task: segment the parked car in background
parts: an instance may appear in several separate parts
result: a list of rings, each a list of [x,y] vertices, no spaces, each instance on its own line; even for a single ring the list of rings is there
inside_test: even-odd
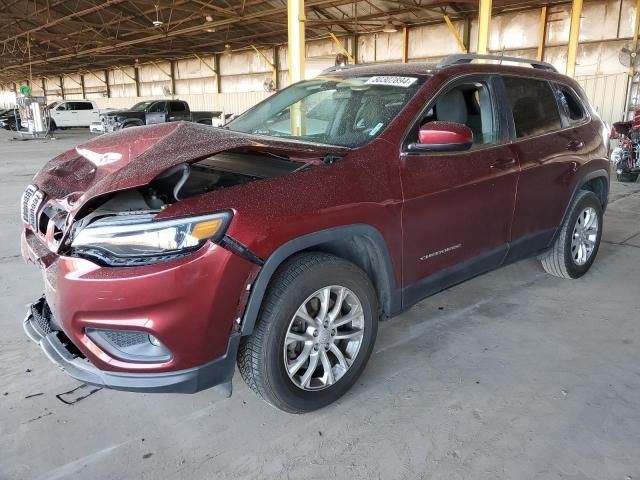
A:
[[[100,113],[95,101],[89,100],[71,100],[67,101],[57,101],[47,106],[47,114],[49,118],[49,130],[54,131],[58,128],[90,127],[91,124],[100,120]]]
[[[191,111],[189,105],[186,101],[178,100],[158,100],[139,102],[129,109],[105,112],[101,116],[101,121],[104,125],[103,132],[111,132],[125,128],[162,123],[181,121],[185,121],[204,124],[211,125],[214,117],[219,117],[222,112],[216,111]]]
[[[18,109],[7,109],[0,112],[0,128],[8,130],[20,130],[22,127],[20,116]]]
[[[294,413],[308,412],[334,402],[358,380],[373,350],[379,320],[396,316],[428,296],[470,278],[524,258],[537,256],[549,274],[571,280],[588,272],[598,253],[609,189],[608,131],[576,81],[558,73],[550,64],[499,57],[465,55],[450,57],[441,63],[356,66],[297,83],[274,94],[222,128],[179,122],[121,131],[92,140],[52,159],[34,178],[22,197],[22,257],[41,266],[45,294],[28,309],[23,328],[53,362],[82,382],[124,390],[146,392],[193,392],[231,381],[237,361],[241,375],[254,392],[275,407]],[[478,58],[521,65],[473,64]]]

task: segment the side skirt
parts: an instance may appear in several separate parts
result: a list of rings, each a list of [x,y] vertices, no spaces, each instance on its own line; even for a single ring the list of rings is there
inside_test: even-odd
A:
[[[523,259],[532,257],[547,250],[551,246],[557,229],[550,229],[542,232],[523,237],[514,242],[468,260],[406,287],[402,289],[403,311],[407,310],[417,303],[426,298],[465,281],[498,268]]]

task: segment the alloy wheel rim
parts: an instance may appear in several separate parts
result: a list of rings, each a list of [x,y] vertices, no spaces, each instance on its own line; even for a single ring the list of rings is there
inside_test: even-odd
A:
[[[577,219],[573,232],[571,246],[572,259],[576,265],[581,266],[586,264],[592,256],[595,249],[599,228],[599,223],[597,214],[594,208],[588,206],[580,214]]]
[[[333,285],[319,289],[307,298],[297,309],[288,327],[284,344],[284,363],[288,376],[297,387],[309,391],[315,391],[327,388],[339,381],[352,366],[360,350],[364,336],[364,313],[361,302],[351,290],[343,286]]]

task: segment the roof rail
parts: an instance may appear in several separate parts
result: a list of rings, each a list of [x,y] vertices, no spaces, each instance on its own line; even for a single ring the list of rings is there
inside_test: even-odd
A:
[[[366,66],[363,64],[347,64],[343,65],[339,65],[331,66],[321,71],[321,74],[323,74],[341,71],[343,70],[347,70],[363,66]]]
[[[470,63],[475,60],[490,60],[502,62],[511,62],[528,64],[533,68],[557,73],[557,69],[552,65],[546,62],[515,57],[495,55],[465,54],[458,54],[454,55],[451,55],[447,57],[438,64],[438,67],[444,67]]]

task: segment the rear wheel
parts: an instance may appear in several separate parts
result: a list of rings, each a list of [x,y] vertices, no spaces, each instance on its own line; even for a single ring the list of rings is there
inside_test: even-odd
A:
[[[571,210],[561,229],[559,234],[551,249],[540,257],[543,268],[549,274],[563,278],[579,278],[589,270],[597,254],[599,248],[602,232],[602,207],[597,196],[591,191],[581,190],[577,195],[572,205]]]
[[[617,179],[619,182],[630,183],[634,183],[637,181],[639,174],[635,173],[625,172],[621,173],[617,173]]]
[[[263,399],[277,408],[292,413],[304,413],[321,408],[335,401],[351,387],[363,371],[372,351],[377,332],[378,309],[376,293],[367,275],[355,265],[334,256],[314,252],[300,254],[287,261],[274,276],[266,294],[257,325],[252,335],[241,340],[238,361],[240,373],[247,384]]]

